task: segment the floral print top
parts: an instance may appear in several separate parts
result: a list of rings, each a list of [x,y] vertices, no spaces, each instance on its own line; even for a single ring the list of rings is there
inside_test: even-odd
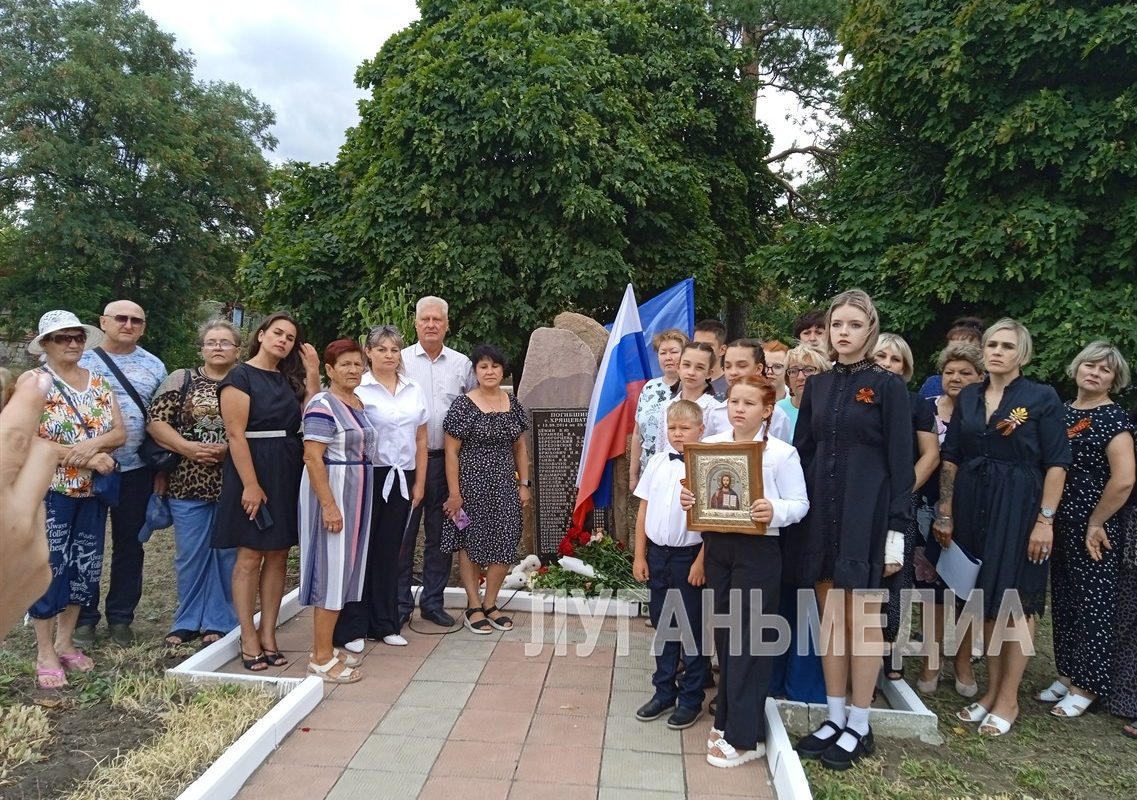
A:
[[[51,374],[53,381],[46,399],[38,434],[42,438],[63,445],[72,445],[89,438],[104,434],[113,428],[113,388],[106,378],[90,370],[87,389],[80,392],[55,375],[48,367],[38,370]],[[91,496],[92,470],[62,465],[56,468],[49,490],[71,497],[87,497]],[[77,418],[76,409],[82,417]]]
[[[640,475],[646,470],[647,462],[656,451],[656,444],[660,434],[660,409],[675,393],[675,387],[668,386],[662,378],[653,378],[644,384],[636,408],[635,420],[639,427],[642,445],[640,457]]]

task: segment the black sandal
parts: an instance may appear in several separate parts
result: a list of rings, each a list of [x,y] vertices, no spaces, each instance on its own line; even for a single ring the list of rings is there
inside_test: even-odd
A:
[[[883,656],[884,665],[883,670],[885,679],[891,681],[898,681],[904,679],[903,670],[895,667],[893,664],[891,654]]]
[[[483,612],[486,618],[492,627],[498,630],[505,631],[509,631],[513,629],[513,623],[510,617],[503,615],[496,618],[489,616],[496,612],[501,613],[500,609],[495,605],[488,608],[482,608]]]
[[[268,665],[274,667],[281,667],[286,665],[289,663],[287,658],[279,651],[265,649],[263,653],[263,657]]]
[[[243,666],[246,670],[256,672],[267,670],[268,665],[263,652],[252,658],[242,650],[240,654]]]
[[[198,632],[186,629],[176,629],[168,633],[164,638],[164,645],[168,648],[174,648],[190,643],[199,637]],[[176,639],[179,641],[170,641]]]
[[[482,613],[485,617],[485,611],[479,607],[472,607],[465,610],[463,622],[465,627],[474,633],[484,635],[492,633],[493,625],[488,618],[484,618],[476,622],[472,621],[472,615],[476,613]]]
[[[206,647],[218,641],[226,635],[225,632],[214,630],[206,630],[201,632],[201,636],[204,646]]]

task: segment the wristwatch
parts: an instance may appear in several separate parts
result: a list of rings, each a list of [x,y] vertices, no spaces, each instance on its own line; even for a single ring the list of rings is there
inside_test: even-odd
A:
[[[1055,509],[1047,507],[1041,507],[1039,512],[1042,517],[1048,520],[1053,519],[1056,513]]]

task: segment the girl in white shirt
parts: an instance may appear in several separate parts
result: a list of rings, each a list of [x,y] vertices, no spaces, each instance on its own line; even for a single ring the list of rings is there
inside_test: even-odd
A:
[[[716,353],[709,344],[691,341],[681,351],[679,369],[680,391],[673,397],[663,403],[658,412],[658,430],[664,433],[667,429],[667,410],[676,400],[683,399],[696,403],[703,411],[705,436],[722,430],[712,418],[712,410],[719,405],[708,377]],[[661,435],[656,438],[655,453],[667,452],[667,435]]]
[[[756,339],[745,338],[734,340],[727,345],[724,357],[724,374],[728,387],[733,385],[738,379],[749,376],[763,377],[767,368],[763,342]],[[767,434],[788,443],[792,441],[792,426],[786,412],[776,404],[769,419]],[[706,416],[709,420],[708,435],[729,430],[727,401],[723,400],[710,410]]]
[[[720,659],[720,684],[714,726],[709,734],[707,762],[716,767],[732,767],[761,757],[765,752],[764,709],[774,652],[762,653],[762,642],[751,641],[751,609],[760,608],[763,616],[772,617],[778,614],[781,573],[780,529],[803,519],[809,507],[804,476],[796,450],[782,440],[769,436],[769,421],[775,405],[775,388],[765,377],[748,376],[737,379],[728,391],[727,406],[731,430],[704,438],[704,442],[765,441],[762,463],[764,496],[751,502],[750,519],[767,525],[766,535],[707,532],[703,534],[706,584],[711,589],[715,615],[728,615],[734,591],[742,605],[739,625],[715,630],[715,647]]]

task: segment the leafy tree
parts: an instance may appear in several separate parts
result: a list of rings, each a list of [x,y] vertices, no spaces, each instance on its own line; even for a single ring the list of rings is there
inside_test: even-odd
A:
[[[821,299],[852,285],[867,289],[879,302],[886,327],[907,334],[925,355],[939,348],[946,324],[960,313],[1017,317],[1036,333],[1035,373],[1051,380],[1086,340],[1107,336],[1131,355],[1137,354],[1137,107],[1137,7],[1127,3],[1032,0],[958,3],[945,0],[858,0],[839,32],[852,63],[842,101],[851,126],[833,179],[825,188],[820,223],[787,223],[777,244],[760,250],[753,263],[772,280],[784,281],[795,292]]]
[[[686,275],[695,275],[704,312],[713,313],[729,299],[745,299],[753,282],[744,257],[767,236],[775,188],[764,162],[769,135],[752,120],[752,94],[738,54],[717,33],[702,3],[685,0],[422,0],[420,20],[392,38],[356,74],[357,84],[372,91],[334,166],[344,204],[330,226],[341,238],[333,291],[340,308],[393,287],[406,287],[411,297],[435,293],[451,301],[451,321],[461,339],[494,339],[514,354],[521,352],[531,331],[570,306],[609,319],[628,280],[646,297]],[[276,235],[250,258],[249,275],[276,257],[289,239]],[[276,302],[299,300],[299,285],[290,281],[272,299]]]
[[[128,296],[144,305],[151,320],[145,345],[172,358],[171,347],[192,345],[190,330],[198,300],[210,292],[223,292],[231,280],[239,254],[260,224],[269,169],[260,149],[276,145],[267,128],[275,121],[271,111],[236,84],[203,84],[193,79],[193,60],[131,0],[0,0],[0,206],[15,231],[0,266],[0,304],[17,327],[27,328],[46,309],[63,305],[91,319],[111,299]]]

